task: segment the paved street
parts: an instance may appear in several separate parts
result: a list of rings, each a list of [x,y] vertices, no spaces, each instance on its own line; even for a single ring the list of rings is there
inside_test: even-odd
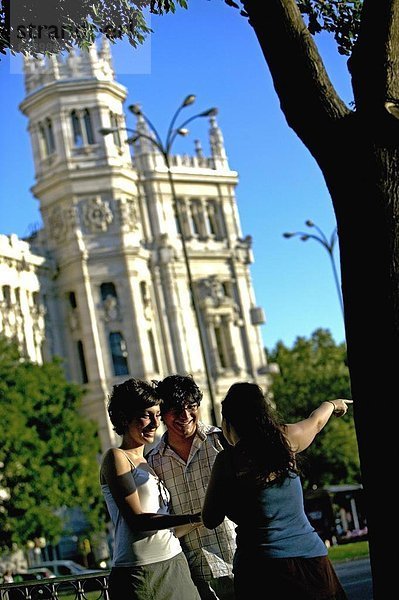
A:
[[[342,563],[335,563],[334,567],[345,590],[348,596],[348,600],[373,600],[372,589],[372,579],[369,559],[361,559]]]

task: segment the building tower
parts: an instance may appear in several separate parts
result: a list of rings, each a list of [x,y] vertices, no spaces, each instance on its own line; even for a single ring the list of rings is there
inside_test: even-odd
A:
[[[235,196],[238,174],[229,167],[222,134],[215,118],[211,116],[209,135],[210,156],[205,158],[200,142],[195,140],[195,155],[171,156],[173,178],[182,218],[182,232],[177,228],[168,173],[161,154],[144,138],[136,140],[132,155],[121,131],[105,137],[98,133],[103,127],[125,127],[124,103],[128,90],[115,80],[108,43],[104,40],[100,47],[69,54],[67,58],[25,59],[26,97],[19,107],[28,119],[35,166],[35,184],[31,190],[40,203],[43,227],[30,241],[36,252],[51,257],[54,264],[52,302],[45,307],[53,331],[44,337],[48,345],[44,355],[62,355],[68,378],[85,385],[84,413],[97,421],[103,449],[116,441],[106,411],[107,399],[113,385],[131,377],[158,380],[171,373],[192,374],[205,394],[200,416],[204,421],[220,423],[220,401],[231,384],[238,380],[255,381],[267,391],[269,376],[259,325],[264,322],[263,312],[256,304],[249,266],[252,261],[251,238],[242,236]],[[214,407],[210,402],[199,335],[191,299],[181,241],[182,234],[185,239],[196,293],[201,311],[201,325],[214,388]],[[140,116],[136,128],[146,128]]]

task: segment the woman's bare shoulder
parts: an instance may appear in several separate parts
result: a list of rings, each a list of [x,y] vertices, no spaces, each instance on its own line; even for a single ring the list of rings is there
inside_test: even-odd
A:
[[[100,472],[108,472],[111,470],[118,470],[118,467],[125,466],[128,461],[126,456],[124,452],[119,448],[112,447],[107,450],[103,455],[101,461],[101,465]]]

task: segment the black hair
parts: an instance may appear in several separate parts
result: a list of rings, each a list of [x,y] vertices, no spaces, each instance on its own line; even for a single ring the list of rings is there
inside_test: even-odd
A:
[[[167,377],[157,383],[156,391],[162,400],[161,411],[162,414],[175,409],[182,409],[184,405],[191,405],[195,404],[200,406],[203,395],[201,391],[191,375],[184,376],[176,374]]]
[[[161,404],[161,400],[154,386],[143,380],[131,378],[120,384],[114,385],[108,402],[108,413],[113,426],[114,431],[119,435],[123,435],[127,430],[127,426],[132,420],[136,416],[144,410],[157,404]]]
[[[239,443],[234,447],[233,452],[237,477],[242,478],[259,486],[263,487],[269,483],[281,483],[285,478],[293,473],[298,473],[294,454],[284,433],[284,425],[280,421],[277,413],[267,401],[262,390],[256,383],[236,383],[231,386],[221,404],[222,412],[227,428],[232,425],[240,438]]]

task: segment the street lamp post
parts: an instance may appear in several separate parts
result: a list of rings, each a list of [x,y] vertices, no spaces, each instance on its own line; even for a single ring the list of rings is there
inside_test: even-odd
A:
[[[138,104],[129,105],[129,109],[135,116],[143,118],[152,135],[148,135],[144,132],[128,128],[122,128],[133,135],[124,141],[131,145],[141,138],[147,140],[157,148],[163,157],[171,190],[174,211],[180,235],[188,282],[198,330],[202,357],[204,365],[211,408],[211,417],[214,424],[216,424],[215,400],[211,373],[201,323],[200,311],[196,296],[187,248],[179,205],[177,199],[175,185],[171,167],[171,152],[173,144],[177,136],[186,136],[189,132],[186,125],[198,118],[216,116],[217,108],[212,108],[192,116],[185,120],[177,128],[175,124],[180,113],[184,108],[194,103],[196,99],[195,95],[189,94],[183,101],[174,114],[170,122],[164,143],[153,123],[143,112]],[[103,135],[108,135],[116,132],[121,128],[103,128],[98,131]]]
[[[334,258],[334,250],[337,239],[337,228],[334,229],[329,240],[321,229],[311,220],[308,220],[304,223],[307,227],[316,229],[319,235],[312,233],[297,231],[299,232],[286,232],[282,235],[287,239],[298,235],[303,242],[312,239],[321,244],[326,250],[329,256],[334,278],[336,288],[341,308],[342,314],[344,314],[343,300],[338,275]]]

